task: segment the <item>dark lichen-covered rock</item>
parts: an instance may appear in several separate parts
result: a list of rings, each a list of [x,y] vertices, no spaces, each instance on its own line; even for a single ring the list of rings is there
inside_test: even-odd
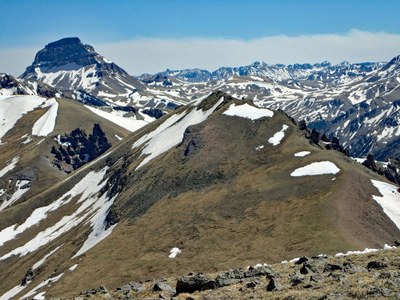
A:
[[[388,267],[387,264],[384,263],[379,261],[372,261],[368,263],[366,268],[369,270],[374,269],[379,270],[384,269]]]
[[[202,274],[198,274],[193,276],[188,276],[182,277],[177,280],[176,289],[176,293],[192,293],[196,291],[201,291],[213,289],[217,288],[218,286],[215,281],[212,280]]]

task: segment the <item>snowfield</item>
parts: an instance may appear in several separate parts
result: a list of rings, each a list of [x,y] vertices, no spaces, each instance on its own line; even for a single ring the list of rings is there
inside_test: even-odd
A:
[[[205,111],[194,108],[189,112],[185,111],[181,113],[173,115],[170,117],[156,129],[138,140],[133,144],[132,148],[141,147],[144,143],[145,145],[140,156],[147,155],[138,166],[136,170],[143,166],[153,159],[164,153],[181,142],[185,131],[188,127],[205,121],[223,101],[223,96],[211,109]]]
[[[95,108],[85,105],[85,107],[94,113],[105,119],[106,119],[132,132],[136,131],[146,125],[150,123],[149,118],[147,118],[144,120],[137,120],[136,118],[130,117],[124,117],[120,114],[121,112],[113,110],[111,113]]]
[[[375,180],[371,180],[374,186],[378,189],[382,196],[378,196],[374,195],[373,198],[382,208],[385,213],[393,222],[400,230],[400,195],[395,185],[380,181]]]
[[[0,96],[0,142],[7,132],[13,128],[17,122],[22,116],[46,103],[46,99],[36,96],[23,96]]]
[[[273,117],[274,114],[272,110],[262,108],[258,108],[250,105],[246,103],[246,104],[236,106],[233,102],[225,112],[222,113],[225,115],[232,116],[236,116],[246,118],[253,120],[259,119],[263,117]]]
[[[31,187],[27,185],[31,182],[28,180],[17,180],[16,185],[17,190],[14,193],[10,199],[6,200],[3,201],[0,206],[0,211],[4,210],[4,209],[12,204],[21,198],[30,188]]]
[[[275,146],[279,145],[283,138],[284,138],[285,134],[284,135],[285,131],[290,127],[287,125],[283,125],[281,130],[273,135],[268,141],[268,142],[274,146]]]
[[[302,151],[295,153],[294,156],[297,157],[304,157],[310,154],[312,152],[308,151]]]
[[[297,169],[290,174],[290,175],[294,177],[307,176],[321,175],[330,174],[336,174],[341,171],[340,170],[334,163],[327,161],[323,161],[319,162],[315,162],[303,167]]]
[[[7,164],[4,168],[0,170],[0,178],[2,177],[10,171],[13,170],[18,162],[19,158],[19,156],[15,157],[14,157],[9,164]]]
[[[48,99],[50,100],[46,101],[46,106],[49,105],[50,107],[48,111],[40,118],[36,121],[34,125],[33,124],[32,133],[33,135],[42,136],[46,136],[51,133],[54,129],[56,124],[56,120],[58,111],[59,104],[58,103],[55,99]]]

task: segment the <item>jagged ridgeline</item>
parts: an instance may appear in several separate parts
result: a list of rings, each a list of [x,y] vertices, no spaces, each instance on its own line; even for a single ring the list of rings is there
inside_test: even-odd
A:
[[[368,247],[378,248],[399,238],[399,221],[382,199],[393,201],[399,197],[395,186],[385,183],[379,175],[371,172],[336,149],[344,151],[333,137],[315,138],[315,133],[302,124],[298,124],[283,112],[256,107],[249,100],[239,100],[221,92],[216,92],[179,108],[135,132],[92,162],[83,166],[66,179],[24,202],[11,208],[0,216],[0,267],[1,292],[18,297],[30,297],[45,292],[46,297],[75,295],[86,288],[103,284],[112,289],[128,281],[186,274],[190,272],[213,272],[234,267],[251,265],[258,261],[275,262],[305,255],[330,254]],[[19,285],[27,273],[29,278],[24,286]]]

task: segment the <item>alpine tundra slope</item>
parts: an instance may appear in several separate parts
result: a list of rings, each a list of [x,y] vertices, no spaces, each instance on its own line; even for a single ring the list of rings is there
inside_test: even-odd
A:
[[[181,107],[131,134],[96,159],[74,171],[66,178],[29,197],[24,201],[0,211],[0,292],[3,298],[66,297],[75,295],[86,288],[103,284],[112,289],[129,281],[180,275],[190,272],[212,272],[239,266],[253,265],[260,261],[275,262],[305,255],[328,254],[369,247],[380,248],[400,237],[397,203],[400,197],[396,187],[338,151],[327,150],[320,144],[313,143],[309,129],[299,125],[283,112],[254,106],[251,101],[236,99],[222,92],[216,92]],[[45,108],[54,104],[53,99],[41,104]],[[16,162],[12,157],[6,168],[11,169]],[[11,137],[6,135],[1,142],[10,142]]]

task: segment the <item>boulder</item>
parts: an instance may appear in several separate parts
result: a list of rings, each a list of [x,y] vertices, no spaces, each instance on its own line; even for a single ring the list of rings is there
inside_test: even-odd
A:
[[[273,278],[271,277],[268,284],[266,288],[266,291],[278,291],[282,290],[282,286],[278,283],[276,278]]]
[[[344,269],[340,266],[335,264],[328,264],[330,263],[326,264],[324,269],[323,272],[329,272],[338,271]]]
[[[208,278],[202,274],[196,274],[198,275],[190,276],[186,276],[182,277],[177,280],[176,289],[176,293],[192,293],[196,291],[201,291],[213,289],[217,288],[218,286],[216,282]]]
[[[153,291],[161,291],[171,293],[173,294],[177,291],[167,283],[163,281],[160,281],[155,284],[153,288]]]
[[[290,277],[290,282],[291,286],[296,286],[302,283],[304,283],[304,276],[295,274]]]
[[[276,275],[275,274],[273,270],[270,266],[265,265],[263,266],[250,267],[244,274],[244,275],[246,278],[251,277],[268,276],[272,277]]]
[[[393,291],[387,288],[382,287],[370,287],[367,294],[371,296],[382,297],[388,297],[392,292]]]
[[[254,288],[261,283],[260,282],[259,280],[254,280],[246,284],[246,287],[249,288]]]
[[[300,258],[296,261],[295,260],[295,264],[299,265],[304,263],[310,260],[305,256]]]
[[[245,274],[243,270],[244,269],[237,269],[233,270],[230,270],[227,272],[222,273],[217,276],[215,280],[216,284],[220,287],[226,286],[237,283],[238,282],[242,279],[245,278]]]
[[[367,264],[367,269],[369,270],[373,269],[380,270],[388,267],[385,263],[377,261],[372,261]]]
[[[308,263],[304,262],[301,268],[300,271],[301,274],[306,275],[311,273],[315,273],[316,271],[316,270],[313,266]]]

